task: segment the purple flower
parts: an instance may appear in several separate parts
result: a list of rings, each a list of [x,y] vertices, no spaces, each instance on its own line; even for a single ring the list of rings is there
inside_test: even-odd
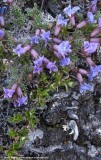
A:
[[[48,32],[43,32],[41,35],[42,39],[45,41],[47,41],[51,39],[50,36],[50,31],[46,31]]]
[[[43,61],[45,64],[46,66],[50,61],[45,57],[44,56]]]
[[[48,32],[43,32],[41,35],[42,38],[45,43],[45,48],[47,46],[47,42],[51,39],[50,36],[50,31],[46,31]]]
[[[17,54],[19,57],[23,54],[25,53],[25,51],[21,46],[21,44],[19,44],[14,50],[13,48],[13,52]]]
[[[7,0],[3,0],[3,2],[7,2]]]
[[[63,19],[65,18],[60,14],[58,16],[57,24],[62,26],[66,26],[67,24],[67,19]]]
[[[14,100],[14,105],[15,107],[19,107],[23,105],[26,105],[27,103],[27,96],[21,96],[23,97],[18,97],[18,98],[15,102]]]
[[[96,12],[97,8],[97,1],[99,0],[93,0],[91,7],[91,9],[93,13]]]
[[[13,95],[15,91],[16,90],[3,88],[4,94],[4,98],[11,98]]]
[[[64,9],[65,14],[66,14],[70,17],[76,13],[80,8],[77,6],[73,7],[72,9],[70,4],[69,6]]]
[[[34,68],[33,73],[38,73],[39,75],[41,71],[42,73],[43,67],[42,66],[45,58],[44,57],[43,55],[42,57],[40,57],[34,61]]]
[[[60,60],[60,66],[64,67],[65,66],[69,64],[70,64],[70,58],[64,57],[64,58]]]
[[[41,71],[42,73],[43,68],[41,66],[35,65],[34,68],[33,73],[35,74],[36,73],[40,74]]]
[[[34,65],[41,66],[42,66],[44,58],[44,56],[40,57],[34,61]]]
[[[5,34],[5,32],[4,31],[0,29],[0,38],[3,38]]]
[[[94,20],[94,14],[93,16],[92,12],[88,12],[87,15],[88,24],[89,23],[96,23],[98,21]]]
[[[37,35],[32,37],[30,39],[31,44],[39,44],[39,37]]]
[[[58,53],[60,53],[64,58],[65,54],[66,56],[68,52],[71,52],[71,48],[70,50],[71,46],[69,42],[70,41],[64,41],[58,45],[57,50],[58,48]]]
[[[93,86],[89,85],[91,84],[81,83],[80,86],[80,93],[83,93],[85,91],[93,91]]]
[[[57,66],[54,64],[57,62],[51,62],[49,61],[46,67],[46,68],[50,70],[50,74],[53,70],[53,72],[57,72],[58,70]]]
[[[90,67],[90,71],[87,76],[89,76],[87,77],[91,80],[89,81],[92,81],[94,77],[98,75],[101,71],[101,65],[96,66],[98,65],[94,66],[92,66]]]
[[[84,44],[84,50],[86,53],[90,54],[94,53],[97,49],[98,45],[98,43],[91,42],[85,41]]]

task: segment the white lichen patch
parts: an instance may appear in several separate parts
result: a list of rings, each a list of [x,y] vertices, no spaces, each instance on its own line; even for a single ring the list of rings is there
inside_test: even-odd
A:
[[[47,11],[46,13],[42,12],[42,18],[43,22],[42,20],[43,25],[45,23],[51,24],[56,21],[56,18],[53,18]]]
[[[43,137],[43,131],[39,129],[35,129],[37,130],[31,131],[30,132],[28,135],[29,140],[32,142],[34,142],[37,138],[42,139]]]
[[[70,121],[70,122],[65,125],[62,126],[63,130],[66,131],[70,129],[71,129],[71,132],[68,134],[71,135],[73,134],[73,140],[76,141],[79,135],[79,132],[78,127],[75,121],[73,120]]]

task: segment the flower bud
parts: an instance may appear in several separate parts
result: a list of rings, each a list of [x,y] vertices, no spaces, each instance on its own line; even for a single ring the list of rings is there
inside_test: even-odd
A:
[[[94,66],[95,64],[91,58],[92,57],[88,57],[86,58],[86,62],[87,62],[89,66]]]
[[[40,29],[36,29],[35,34],[37,36],[41,35],[40,34]]]
[[[83,21],[79,23],[79,24],[75,27],[79,29],[82,28],[87,25],[87,21]]]
[[[56,24],[54,31],[54,36],[58,36],[58,34],[59,34],[61,29],[61,25]]]
[[[18,96],[18,97],[22,97],[23,95],[23,94],[20,87],[18,87],[16,92]]]
[[[75,17],[72,15],[70,18],[70,22],[72,26],[75,26]]]
[[[84,69],[79,68],[81,69],[77,70],[79,71],[79,73],[87,75],[88,72]]]
[[[43,29],[41,29],[41,33],[44,33],[46,31]]]
[[[53,41],[56,42],[58,44],[59,44],[63,41],[62,40],[55,37],[54,36]]]
[[[36,50],[32,49],[31,50],[30,52],[33,59],[37,59],[39,55],[38,54]]]
[[[25,51],[26,52],[30,50],[32,48],[30,47],[32,46],[28,45],[23,48]]]
[[[60,59],[61,58],[61,54],[60,54],[56,51],[54,51],[54,55],[58,58]]]
[[[31,73],[30,72],[27,77],[28,82],[30,82],[31,84],[33,77]]]
[[[81,83],[83,83],[83,78],[81,74],[79,73],[77,73],[77,80]]]
[[[11,87],[11,89],[16,90],[18,86],[18,84],[16,83],[12,85],[14,86]]]
[[[5,25],[4,18],[3,16],[0,16],[0,25],[3,26]]]
[[[13,101],[13,102],[17,100],[18,97],[16,93],[14,93],[12,97]]]
[[[97,43],[101,43],[101,38],[91,38],[90,41],[91,42]]]
[[[54,45],[53,48],[56,52],[58,49],[58,45]]]
[[[96,28],[90,35],[90,37],[94,37],[98,35],[101,31],[101,28]]]

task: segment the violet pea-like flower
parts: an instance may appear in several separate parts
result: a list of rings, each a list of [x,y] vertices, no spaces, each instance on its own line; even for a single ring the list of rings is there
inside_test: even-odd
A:
[[[67,25],[67,21],[69,20],[65,19],[64,18],[60,13],[58,16],[57,24],[62,26],[66,26]]]
[[[91,86],[91,85],[84,82],[80,84],[80,93],[82,93],[86,91],[93,91],[93,86]]]
[[[90,81],[92,81],[94,77],[98,75],[101,71],[101,65],[97,65],[99,66],[96,65],[94,66],[90,66],[90,71],[87,75]]]
[[[45,30],[41,35],[42,38],[45,43],[45,47],[46,46],[48,41],[51,39],[50,36],[50,31],[45,32]]]
[[[40,57],[34,61],[34,65],[41,66],[42,66],[44,58],[44,56]]]
[[[14,100],[14,105],[15,107],[19,107],[23,105],[26,105],[27,103],[27,96],[21,96],[23,97],[18,97],[18,98],[15,102]]]
[[[64,18],[60,13],[58,16],[58,21],[57,19],[56,25],[54,31],[54,35],[57,36],[58,36],[58,35],[60,32],[62,27],[67,25],[67,21],[69,20],[65,19]]]
[[[64,58],[60,60],[60,66],[64,67],[65,66],[69,65],[70,63],[70,58],[64,57]]]
[[[97,43],[85,41],[84,44],[84,52],[88,54],[91,54],[95,52],[96,51],[99,44],[100,43]]]
[[[93,12],[91,13],[95,13],[97,10],[97,1],[99,0],[93,0],[92,5],[91,3],[90,10]]]
[[[34,67],[33,73],[35,74],[36,73],[40,74],[43,70],[44,69],[40,66],[36,65]]]
[[[46,68],[50,70],[50,74],[52,72],[57,72],[58,70],[58,69],[55,63],[57,62],[50,62],[50,60],[46,66]]]
[[[87,15],[87,19],[88,23],[96,23],[97,22],[94,18],[94,14],[93,16],[92,12],[88,12]]]
[[[70,17],[76,13],[80,8],[77,6],[73,7],[72,9],[70,4],[69,6],[64,9],[65,14],[66,14]]]
[[[38,73],[39,75],[41,71],[42,73],[43,67],[42,68],[44,57],[43,55],[42,57],[40,57],[34,61],[34,68],[33,73]]]
[[[39,44],[39,36],[35,35],[36,36],[32,36],[30,39],[31,44]]]
[[[4,94],[4,98],[12,98],[13,94],[14,94],[15,90],[11,89],[9,89],[3,88]]]
[[[14,50],[13,48],[13,52],[19,56],[19,57],[26,52],[21,46],[21,44],[19,44]]]
[[[71,52],[71,46],[69,42],[70,41],[64,41],[58,45],[57,48],[58,53],[60,53],[64,58],[67,54],[67,53]]]

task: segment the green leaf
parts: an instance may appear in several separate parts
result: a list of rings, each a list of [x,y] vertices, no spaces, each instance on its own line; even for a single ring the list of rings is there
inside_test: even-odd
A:
[[[28,129],[25,127],[23,127],[19,132],[18,130],[18,135],[21,137],[27,136],[28,134]]]
[[[44,73],[43,72],[40,78],[40,81],[46,82],[47,78],[46,74]]]
[[[13,150],[17,150],[21,149],[21,148],[23,144],[24,143],[19,143],[19,141],[17,142],[13,142],[13,146],[12,144]]]
[[[74,82],[70,81],[72,82],[68,82],[68,86],[72,88],[73,88]]]
[[[15,113],[13,117],[9,117],[8,120],[9,123],[19,123],[23,121],[24,119],[24,118],[21,113],[17,113],[16,115]]]
[[[68,90],[68,86],[65,82],[64,85],[66,89],[66,93]]]
[[[0,144],[0,151],[4,150],[3,149],[3,148]]]
[[[12,160],[10,158],[16,154],[16,151],[14,150],[7,150],[6,152],[6,156],[7,155],[9,160]]]
[[[13,129],[9,129],[8,131],[8,135],[12,138],[16,138],[14,137],[17,136],[17,131],[12,128]]]

